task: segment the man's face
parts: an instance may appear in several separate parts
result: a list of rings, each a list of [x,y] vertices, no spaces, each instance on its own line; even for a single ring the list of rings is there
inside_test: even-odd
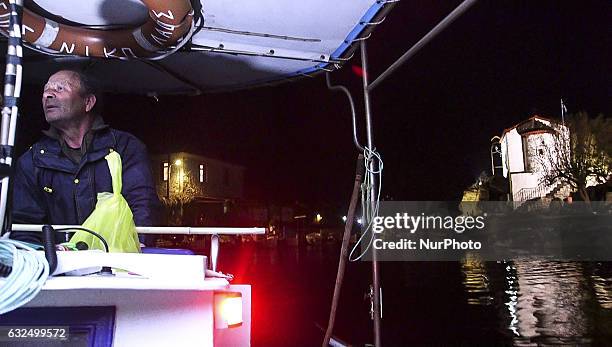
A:
[[[80,81],[77,75],[70,71],[59,71],[50,77],[47,83],[44,87],[42,102],[46,120],[50,124],[60,122],[73,120],[83,116],[91,109],[89,97],[82,95],[81,90]]]

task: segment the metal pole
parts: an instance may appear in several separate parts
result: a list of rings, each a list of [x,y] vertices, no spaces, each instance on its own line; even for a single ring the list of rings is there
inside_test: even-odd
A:
[[[373,307],[374,333],[374,343],[376,347],[381,347],[381,327],[380,304],[380,276],[376,249],[372,246],[372,267],[373,293]],[[367,58],[366,41],[361,41],[361,55],[363,75],[363,87],[365,107],[366,128],[367,142],[367,146],[372,152],[374,149],[372,128],[371,109],[368,80],[368,69]],[[370,209],[374,212],[377,198],[376,193],[375,169],[373,161],[370,161],[368,171],[370,183]],[[363,225],[368,225],[370,221],[366,220]]]
[[[135,227],[136,232],[140,234],[154,234],[189,235],[246,235],[265,234],[267,228],[261,227],[183,227],[173,226],[171,227]],[[30,224],[12,224],[12,231],[28,231],[32,232],[36,231],[40,232],[43,226],[44,225]],[[73,229],[83,227],[79,225],[52,225],[53,229]]]
[[[491,165],[492,170],[491,174],[492,176],[495,175],[494,155],[494,148],[495,144],[492,144],[490,149]]]
[[[22,77],[22,66],[21,64],[23,55],[22,42],[22,20],[23,0],[10,1],[9,8],[3,3],[5,10],[8,10],[8,26],[7,31],[9,36],[7,48],[4,90],[4,95],[0,135],[0,148],[1,146],[0,164],[4,169],[12,167],[13,163],[15,137],[19,112],[19,103],[21,91]],[[10,174],[1,178],[0,197],[0,234],[10,228],[11,204],[9,197]]]
[[[166,175],[166,184],[167,192],[166,197],[169,201],[170,195],[170,185],[171,169],[170,154],[168,154],[167,157],[167,163],[168,165]]]
[[[465,0],[430,31],[408,50],[374,81],[368,86],[368,90],[371,91],[398,68],[415,54],[438,34],[442,31],[476,2],[476,0]]]
[[[562,125],[565,126],[564,118],[565,114],[567,111],[567,109],[564,103],[562,98],[560,99],[561,107],[561,111]]]

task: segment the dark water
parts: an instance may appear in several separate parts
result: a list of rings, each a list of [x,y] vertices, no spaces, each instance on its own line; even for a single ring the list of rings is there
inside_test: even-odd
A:
[[[496,346],[501,345],[528,346],[551,345],[612,345],[612,263],[547,262],[543,261],[490,262],[484,263],[473,258],[462,262],[381,262],[383,297],[383,346],[434,345]],[[339,246],[327,245],[299,250],[294,247],[271,248],[251,244],[221,248],[219,264],[221,270],[236,275],[235,283],[250,283],[253,289],[253,346],[317,346],[321,344],[323,333],[317,326],[326,327],[336,272]],[[370,263],[356,262],[348,265],[334,332],[336,336],[352,344],[362,346],[373,341],[368,301],[364,297],[370,282]]]

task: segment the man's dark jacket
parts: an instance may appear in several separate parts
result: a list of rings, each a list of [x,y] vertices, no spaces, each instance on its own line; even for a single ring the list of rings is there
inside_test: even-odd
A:
[[[83,223],[94,209],[97,201],[97,192],[112,192],[112,182],[107,162],[104,157],[113,150],[120,154],[122,162],[122,194],[127,201],[133,213],[135,224],[139,226],[150,226],[155,224],[160,205],[156,193],[145,145],[131,134],[106,127],[94,133],[87,150],[78,163],[70,159],[62,150],[61,140],[46,136],[36,143],[24,154],[18,160],[14,177],[13,200],[13,223],[41,224],[62,224],[79,225]],[[13,232],[11,238],[32,242],[40,242],[40,233]]]

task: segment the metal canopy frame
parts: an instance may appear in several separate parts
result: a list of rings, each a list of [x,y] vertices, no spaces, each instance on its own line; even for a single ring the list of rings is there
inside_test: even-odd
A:
[[[465,0],[457,7],[409,49],[373,81],[367,88],[367,92],[370,92],[386,79],[402,65],[416,54],[421,49],[465,12],[478,1],[476,0]]]
[[[366,151],[375,151],[373,134],[372,113],[371,109],[372,99],[370,93],[386,79],[424,47],[434,38],[451,24],[459,17],[475,4],[477,0],[465,0],[392,64],[371,83],[369,81],[367,51],[366,42],[362,41],[360,45],[361,53],[361,65],[363,73],[363,92],[365,107],[366,136],[367,142]],[[371,316],[374,322],[373,328],[374,338],[374,345],[378,347],[382,346],[381,337],[382,303],[382,288],[380,284],[380,269],[376,249],[372,247],[372,282],[370,294],[371,304]],[[369,188],[370,190],[370,209],[374,210],[377,203],[375,194],[376,190],[375,169],[373,161],[370,161],[368,173],[371,184]],[[358,140],[357,132],[355,122],[356,117],[353,102],[348,92],[345,87],[339,86],[331,87],[328,78],[327,82],[330,89],[335,89],[343,91],[348,95],[353,115],[353,139],[356,146],[360,151],[364,150]],[[371,221],[365,220],[366,216],[364,213],[364,225],[368,225]]]

